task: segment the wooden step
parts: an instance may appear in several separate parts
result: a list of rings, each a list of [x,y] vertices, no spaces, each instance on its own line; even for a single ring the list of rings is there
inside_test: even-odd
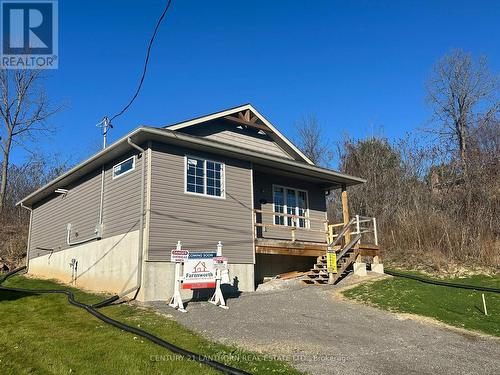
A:
[[[314,265],[312,269],[304,275],[305,277],[302,281],[307,284],[314,285],[321,285],[328,284],[329,280],[329,274],[327,270],[327,266],[326,255],[322,255],[324,256],[317,257],[317,261]],[[346,271],[352,264],[354,262],[357,255],[357,250],[351,249],[345,253],[343,257],[337,261],[337,272],[333,276],[333,284],[346,273]]]

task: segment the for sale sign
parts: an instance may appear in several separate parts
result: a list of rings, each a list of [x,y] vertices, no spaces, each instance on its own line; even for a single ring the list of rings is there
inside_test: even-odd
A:
[[[227,269],[228,259],[228,258],[220,256],[213,258],[214,266],[215,269],[218,269],[222,271]]]
[[[184,264],[184,275],[182,288],[185,289],[215,288],[216,284],[214,263],[214,259],[217,255],[216,252],[206,251],[208,252],[190,252],[187,259]]]
[[[174,249],[172,250],[171,251],[171,256],[170,261],[173,262],[177,263],[178,262],[185,262],[188,258],[189,254],[189,250]]]
[[[328,249],[327,254],[327,271],[330,273],[337,273],[337,263],[336,254],[334,250]]]

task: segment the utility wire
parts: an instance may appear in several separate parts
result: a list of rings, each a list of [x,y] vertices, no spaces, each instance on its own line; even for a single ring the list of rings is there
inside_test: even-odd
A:
[[[172,0],[168,0],[164,9],[156,24],[154,31],[149,43],[143,70],[141,78],[138,86],[133,96],[126,106],[119,112],[110,118],[109,122],[111,123],[114,119],[120,116],[128,110],[128,109],[133,103],[138,96],[144,81],[146,75],[151,49],[159,28],[163,20],[164,19],[171,4]]]

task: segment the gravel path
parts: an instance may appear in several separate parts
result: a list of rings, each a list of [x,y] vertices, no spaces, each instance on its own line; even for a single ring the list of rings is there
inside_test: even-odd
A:
[[[500,340],[448,329],[437,324],[409,319],[377,309],[335,298],[336,286],[296,286],[286,290],[250,293],[228,301],[229,310],[223,310],[205,302],[192,302],[187,305],[188,313],[182,314],[170,308],[163,302],[152,303],[156,308],[172,316],[184,325],[220,342],[237,345],[250,350],[277,355],[281,358],[292,362],[296,368],[311,374],[420,374],[475,374],[500,374]]]

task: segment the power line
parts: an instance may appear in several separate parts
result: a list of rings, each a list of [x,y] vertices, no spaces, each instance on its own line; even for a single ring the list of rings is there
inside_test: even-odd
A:
[[[156,24],[154,31],[149,43],[148,47],[145,61],[142,75],[139,84],[135,93],[131,99],[125,107],[119,112],[113,116],[109,120],[109,124],[116,118],[120,116],[128,110],[128,109],[133,103],[138,96],[145,78],[149,59],[152,46],[159,28],[163,20],[164,19],[171,4],[172,0],[168,0],[164,9]]]

